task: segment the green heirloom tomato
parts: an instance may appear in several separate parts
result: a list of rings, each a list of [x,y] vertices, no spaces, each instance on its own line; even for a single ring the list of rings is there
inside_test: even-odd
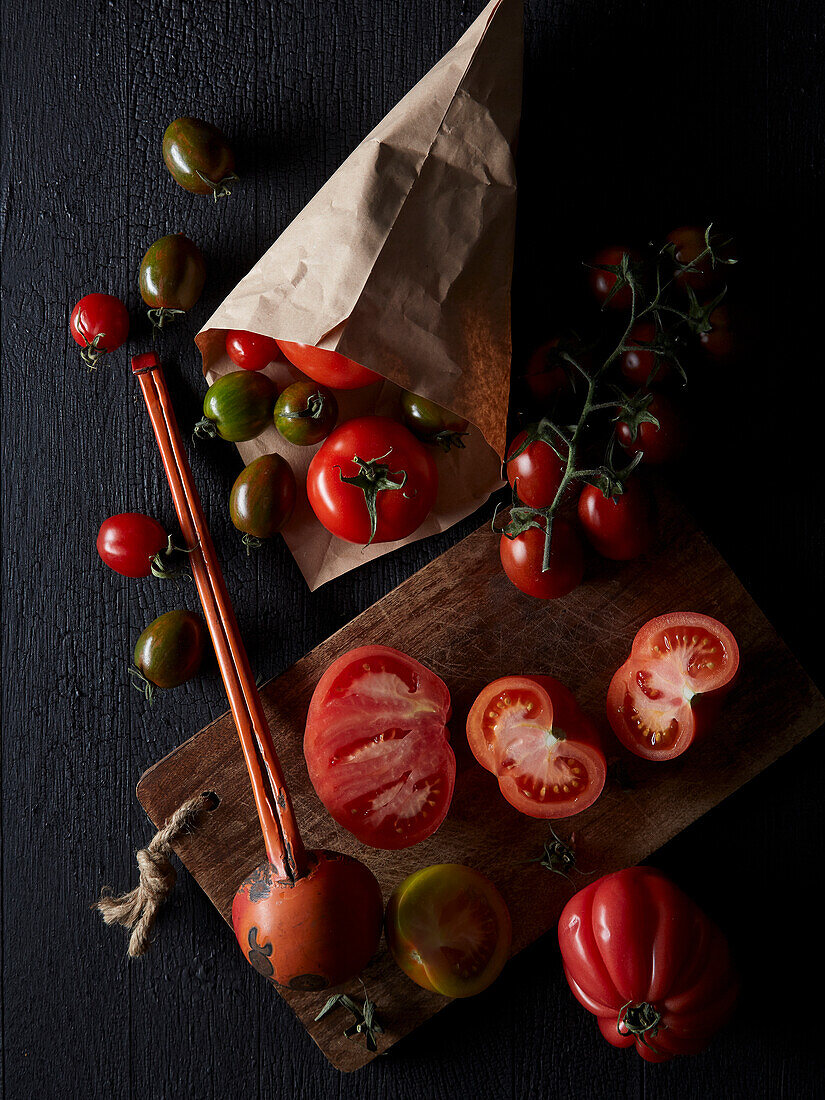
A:
[[[302,381],[291,384],[283,391],[275,405],[274,416],[276,428],[287,441],[299,446],[316,445],[328,436],[336,424],[338,413],[337,400],[329,389],[313,381]]]
[[[418,438],[425,442],[440,445],[447,452],[451,446],[464,448],[462,436],[467,434],[468,422],[440,405],[410,391],[403,391],[401,397],[401,410],[404,423]]]
[[[222,132],[212,124],[198,119],[183,117],[170,123],[163,136],[163,157],[168,170],[179,185],[189,192],[197,194],[212,194],[215,200],[230,194],[228,183],[239,178],[234,172],[235,164],[234,154]]]
[[[145,254],[140,265],[139,282],[141,297],[149,308],[148,312],[149,318],[155,327],[160,328],[175,316],[188,311],[198,300],[202,292],[206,276],[205,259],[196,244],[179,232],[163,237],[152,244]]]
[[[262,540],[271,537],[287,523],[292,514],[296,499],[296,482],[291,466],[278,454],[267,454],[256,459],[240,473],[233,486],[230,497],[230,517],[235,527],[244,534],[243,541],[248,550],[259,547]]]
[[[144,692],[150,703],[155,686],[165,689],[176,687],[191,679],[197,672],[201,664],[206,638],[206,628],[200,616],[188,610],[180,609],[171,611],[161,616],[148,625],[138,639],[134,652],[134,668],[129,669],[136,681],[135,687]]]
[[[270,425],[277,394],[276,386],[264,375],[241,370],[223,375],[210,386],[205,396],[203,406],[204,418],[195,425],[194,434],[200,438],[213,438],[216,434],[225,440],[233,442],[247,441],[260,435]]]

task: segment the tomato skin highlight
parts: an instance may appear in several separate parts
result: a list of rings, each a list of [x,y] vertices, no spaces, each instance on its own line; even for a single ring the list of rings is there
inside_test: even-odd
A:
[[[358,389],[382,380],[381,376],[336,352],[323,349],[307,344],[278,340],[277,343],[285,357],[295,366],[313,380],[333,389]]]
[[[507,453],[506,468],[508,481],[524,505],[531,508],[549,508],[555,499],[566,469],[566,464],[549,444],[541,440],[532,441],[516,458],[511,457],[525,442],[528,434],[525,429],[514,438]]]
[[[275,385],[264,375],[242,371],[235,371],[219,377],[208,389],[203,402],[204,419],[214,424],[214,430],[222,439],[232,442],[248,441],[260,435],[271,423],[277,392]]]
[[[632,295],[630,287],[626,285],[608,300],[609,295],[617,281],[617,274],[601,270],[597,267],[592,267],[589,271],[589,281],[591,290],[598,303],[604,308],[612,310],[621,310],[630,309],[632,302]],[[640,255],[636,250],[620,246],[612,246],[602,250],[593,257],[592,264],[616,266],[621,264],[623,255],[627,253],[633,262],[640,261]]]
[[[317,794],[333,818],[362,842],[378,849],[408,848],[434,833],[447,815],[455,782],[456,764],[446,725],[450,711],[450,696],[447,687],[433,672],[405,654],[385,646],[363,646],[342,655],[328,667],[317,684],[309,706],[304,739],[304,752],[311,782]]]
[[[735,682],[739,666],[739,650],[734,636],[725,626],[709,616],[691,612],[674,612],[651,619],[640,629],[633,641],[630,655],[614,675],[608,688],[607,715],[613,731],[625,747],[642,758],[653,761],[667,761],[678,757],[695,741],[707,735],[714,723],[721,703]]]
[[[134,665],[145,679],[155,686],[166,689],[178,686],[188,681],[197,673],[202,660],[206,639],[206,628],[200,616],[188,610],[181,609],[168,612],[156,619],[146,627],[139,637],[134,650]]]
[[[468,743],[477,761],[497,778],[502,796],[520,812],[533,818],[556,819],[568,817],[589,808],[600,796],[606,780],[606,763],[597,729],[581,710],[572,694],[561,682],[550,676],[505,676],[487,685],[476,698],[469,712],[466,725]]]
[[[578,503],[578,516],[586,537],[596,551],[603,557],[617,561],[631,560],[648,551],[653,543],[655,536],[655,528],[653,520],[653,502],[649,492],[637,474],[629,479],[622,494],[615,498],[606,497],[601,489],[592,485],[586,485],[580,495]]]
[[[512,929],[509,911],[500,893],[488,878],[472,868],[457,864],[441,864],[420,869],[409,876],[395,888],[387,906],[385,929],[388,946],[397,964],[416,984],[429,991],[456,998],[472,996],[487,988],[497,978],[509,956],[512,942]]]
[[[106,565],[120,575],[132,578],[144,578],[149,576],[153,559],[167,547],[168,536],[162,525],[152,517],[138,513],[122,513],[107,518],[100,527],[96,542],[96,547],[99,555]]]
[[[256,333],[243,330],[230,330],[226,332],[225,343],[225,351],[235,365],[245,370],[256,371],[264,369],[269,363],[280,359],[280,352],[276,341],[269,337]]]
[[[168,124],[163,136],[162,149],[164,162],[174,180],[185,190],[193,194],[209,195],[229,192],[221,191],[220,184],[234,173],[235,165],[234,154],[224,134],[211,123],[191,117],[181,117]]]
[[[558,934],[564,970],[573,995],[597,1020],[604,1037],[615,1047],[634,1047],[646,1061],[663,1062],[674,1056],[700,1052],[732,1013],[739,988],[724,935],[691,900],[654,867],[632,867],[601,878],[582,889],[568,902],[559,919]]]
[[[94,351],[109,353],[118,349],[127,341],[129,330],[129,316],[128,311],[122,301],[113,295],[98,293],[92,293],[81,298],[75,306],[70,316],[70,332],[75,342],[84,350],[92,347]]]
[[[514,538],[502,535],[500,542],[500,557],[503,569],[512,583],[524,593],[540,599],[552,599],[564,596],[578,586],[584,574],[584,558],[581,541],[574,527],[566,519],[558,517],[554,519],[549,570],[542,572],[545,533],[542,528],[529,528]]]
[[[151,245],[143,257],[139,271],[139,285],[141,296],[145,304],[154,310],[169,310],[185,312],[192,308],[200,298],[206,278],[206,264],[198,246],[181,232],[160,238]]]
[[[294,474],[287,461],[277,454],[266,454],[256,459],[242,470],[232,487],[230,495],[230,518],[235,528],[254,539],[266,539],[273,536],[284,527],[291,517],[295,506],[297,490]]]

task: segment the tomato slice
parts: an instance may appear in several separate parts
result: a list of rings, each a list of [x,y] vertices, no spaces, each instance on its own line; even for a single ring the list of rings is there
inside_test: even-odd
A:
[[[479,872],[460,864],[440,864],[416,871],[401,883],[393,893],[387,906],[386,929],[388,945],[397,963],[412,980],[425,989],[451,997],[469,997],[488,987],[500,973],[509,955],[512,940],[511,919],[505,902],[492,882]]]
[[[386,849],[406,848],[428,837],[440,826],[447,813],[454,789],[456,765],[446,726],[451,707],[448,688],[434,673],[403,653],[384,646],[365,646],[353,650],[334,661],[319,681],[310,703],[304,742],[306,762],[315,791],[335,820],[368,846]]]
[[[674,612],[650,620],[636,635],[629,657],[613,677],[608,691],[607,710],[610,723],[619,740],[634,753],[648,760],[670,760],[682,754],[694,740],[704,735],[713,723],[720,703],[732,685],[739,667],[739,650],[733,635],[725,626],[709,616],[688,612]]]
[[[591,806],[602,792],[606,777],[606,764],[596,729],[581,711],[569,689],[550,676],[510,676],[495,681],[485,687],[472,706],[467,719],[467,735],[471,750],[481,765],[497,777],[502,794],[520,812],[535,818],[554,819],[570,816]]]

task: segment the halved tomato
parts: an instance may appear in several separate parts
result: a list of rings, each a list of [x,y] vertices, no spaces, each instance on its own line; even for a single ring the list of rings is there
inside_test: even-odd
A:
[[[385,849],[404,849],[432,835],[447,815],[455,783],[456,764],[446,725],[450,712],[450,694],[444,682],[413,658],[388,647],[372,645],[356,648],[333,662],[321,677],[310,703],[303,746],[310,778],[318,796],[334,819],[368,846]]]
[[[684,752],[692,742],[705,734],[713,723],[723,698],[733,684],[739,665],[739,650],[732,633],[721,623],[706,615],[689,612],[673,612],[652,619],[643,626],[634,638],[630,656],[612,678],[607,697],[607,715],[614,732],[625,747],[647,760],[670,760]]]
[[[600,795],[606,779],[606,763],[596,728],[580,709],[571,692],[555,678],[548,676],[509,676],[494,681],[485,687],[474,702],[467,719],[467,735],[470,748],[480,764],[497,777],[502,794],[520,812],[535,818],[552,819],[567,817],[591,806]]]
[[[412,980],[425,989],[451,997],[469,997],[488,987],[500,973],[510,953],[512,934],[510,915],[506,904],[494,884],[480,872],[459,864],[439,864],[414,872],[395,889],[388,903],[385,926],[388,945],[396,962]]]

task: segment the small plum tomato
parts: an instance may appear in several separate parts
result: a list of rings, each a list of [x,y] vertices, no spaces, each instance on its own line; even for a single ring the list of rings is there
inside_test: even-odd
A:
[[[664,394],[656,392],[635,412],[620,412],[615,428],[616,438],[625,451],[632,455],[642,452],[642,462],[649,465],[656,465],[670,462],[679,457],[685,446],[685,430],[682,415],[676,404]],[[655,418],[655,423],[646,417]]]
[[[226,353],[236,366],[249,371],[259,371],[270,363],[281,358],[277,343],[274,339],[258,333],[241,330],[230,330],[226,332],[225,343]]]
[[[129,314],[123,302],[115,296],[101,293],[92,293],[81,298],[72,311],[70,318],[70,332],[76,343],[82,348],[81,356],[88,367],[93,368],[101,354],[115,351],[125,343],[129,332]]]
[[[621,494],[614,497],[605,494],[601,487],[586,484],[579,497],[578,514],[580,523],[589,542],[601,556],[612,560],[623,561],[635,558],[648,551],[655,537],[654,513],[653,502],[649,491],[638,473],[628,479]]]
[[[139,286],[142,299],[148,307],[148,318],[157,329],[191,309],[199,300],[206,278],[206,267],[204,258],[198,246],[182,233],[164,236],[153,243],[143,257],[139,271]]]
[[[571,372],[575,369],[560,356],[560,338],[553,338],[535,349],[528,360],[524,376],[528,390],[535,402],[544,406],[554,398],[572,390],[571,379]]]
[[[619,246],[612,246],[602,250],[593,257],[589,274],[589,280],[591,291],[602,308],[621,310],[631,309],[632,295],[630,286],[626,284],[614,292],[619,276],[616,272],[602,270],[599,265],[614,267],[621,265],[623,255],[627,254],[631,261],[637,263],[641,261],[641,256],[636,250]]]
[[[234,154],[224,134],[211,123],[191,117],[182,117],[171,122],[164,132],[162,148],[164,162],[173,178],[182,188],[191,193],[206,195],[211,194],[215,200],[232,194],[228,184],[237,179]]]
[[[278,395],[276,387],[265,375],[240,370],[228,373],[218,378],[209,388],[204,398],[203,407],[204,417],[195,425],[194,433],[197,438],[212,439],[216,435],[225,440],[233,442],[247,441],[261,435],[265,429],[271,425],[274,407]]]
[[[564,596],[578,586],[582,579],[584,571],[584,558],[581,540],[572,524],[562,517],[556,517],[553,523],[549,569],[542,571],[545,536],[543,527],[530,527],[514,537],[500,536],[500,557],[503,568],[510,581],[525,594],[543,599],[552,599]]]
[[[418,438],[427,443],[440,445],[447,452],[453,447],[464,448],[463,436],[467,434],[468,421],[438,404],[410,391],[403,391],[401,395],[401,411],[404,424]]]
[[[160,523],[148,515],[137,513],[122,513],[107,518],[102,524],[97,535],[96,548],[103,562],[120,575],[133,578],[145,578],[151,574],[160,578],[177,576],[180,571],[172,567],[170,560],[174,550],[171,544],[171,539]]]
[[[335,395],[327,388],[308,379],[290,384],[283,391],[275,404],[273,416],[276,428],[284,439],[296,446],[311,446],[319,443],[329,436],[336,424],[338,416],[338,406]]]
[[[567,466],[549,443],[538,439],[524,446],[529,434],[525,429],[515,437],[509,449],[506,464],[508,482],[524,505],[531,508],[546,508],[553,504]]]
[[[130,670],[135,680],[135,686],[144,693],[151,703],[154,686],[164,689],[176,687],[188,681],[197,673],[202,660],[207,634],[205,624],[199,615],[184,609],[169,611],[156,619],[146,627],[139,637],[134,650],[134,667]]]
[[[267,454],[258,457],[242,470],[233,485],[230,496],[230,517],[233,524],[244,536],[242,541],[248,550],[259,548],[262,540],[270,538],[284,527],[291,517],[295,506],[297,490],[293,471],[285,459],[276,454]]]

